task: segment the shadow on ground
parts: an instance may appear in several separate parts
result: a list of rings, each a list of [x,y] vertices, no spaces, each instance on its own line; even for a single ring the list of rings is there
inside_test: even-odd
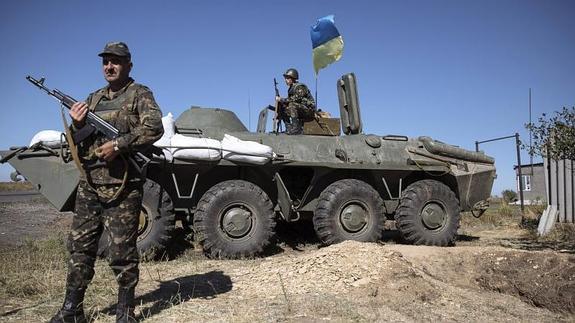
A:
[[[207,273],[187,276],[160,282],[160,286],[155,290],[136,297],[135,302],[140,309],[141,316],[137,317],[138,321],[157,314],[171,307],[188,301],[192,299],[199,298],[209,299],[214,298],[218,295],[231,291],[232,287],[232,282],[229,276],[220,271],[212,271]],[[95,314],[115,315],[116,304],[107,307]]]

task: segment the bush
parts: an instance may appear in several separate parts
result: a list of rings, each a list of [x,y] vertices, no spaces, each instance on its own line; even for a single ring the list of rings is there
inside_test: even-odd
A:
[[[546,114],[542,114],[537,123],[529,123],[525,127],[533,133],[533,142],[532,146],[523,146],[527,148],[530,154],[536,154],[542,156],[547,156],[555,160],[568,159],[575,159],[575,149],[572,148],[575,146],[575,107],[568,108],[564,107],[561,111],[555,111],[553,116],[548,119]]]
[[[515,191],[507,189],[507,190],[502,191],[502,197],[505,202],[505,203],[509,203],[513,202],[517,200],[517,194]]]

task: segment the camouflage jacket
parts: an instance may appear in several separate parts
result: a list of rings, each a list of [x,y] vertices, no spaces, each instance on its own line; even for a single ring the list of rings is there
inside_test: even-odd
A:
[[[152,92],[145,86],[136,83],[131,78],[126,86],[109,97],[109,86],[105,87],[89,95],[86,101],[90,110],[119,130],[120,135],[117,139],[118,147],[122,156],[126,157],[136,152],[144,153],[163,135],[162,113],[153,96]],[[119,156],[102,167],[89,167],[99,161],[94,150],[108,141],[99,134],[93,134],[78,145],[78,151],[81,163],[84,167],[89,182],[96,184],[117,184],[122,183],[126,165],[123,158]],[[139,176],[131,165],[128,177],[131,182],[140,180]],[[72,132],[77,131],[72,125]]]
[[[288,90],[288,98],[282,99],[282,103],[287,104],[293,103],[300,104],[310,109],[315,110],[315,101],[310,91],[305,84],[301,83],[293,83]]]

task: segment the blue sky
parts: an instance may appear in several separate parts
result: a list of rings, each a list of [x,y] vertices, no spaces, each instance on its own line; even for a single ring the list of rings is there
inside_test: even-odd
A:
[[[79,99],[105,84],[97,54],[109,40],[123,40],[131,47],[134,63],[133,78],[151,88],[164,113],[171,112],[176,116],[192,105],[227,108],[235,112],[245,124],[255,130],[259,109],[273,102],[273,77],[279,78],[288,67],[298,68],[302,81],[315,90],[309,30],[318,17],[333,14],[345,44],[342,60],[320,71],[317,88],[319,107],[338,115],[336,80],[345,73],[353,72],[357,75],[364,132],[378,134],[424,135],[472,150],[476,141],[511,135],[518,132],[523,140],[529,140],[524,125],[528,120],[528,90],[532,88],[532,109],[534,118],[575,103],[575,1],[473,1],[451,0],[423,1],[273,1],[70,1],[12,1],[0,3],[0,65],[1,116],[0,121],[0,149],[27,144],[37,131],[62,128],[57,102],[44,95],[25,80],[25,75],[44,76],[48,86],[58,88]],[[513,166],[516,162],[514,140],[487,143],[480,148],[497,159],[498,176],[492,194],[499,194],[505,188],[515,189]],[[10,166],[0,165],[0,181],[9,181]],[[523,151],[522,162],[529,162],[529,156]],[[285,85],[279,89],[285,95]]]

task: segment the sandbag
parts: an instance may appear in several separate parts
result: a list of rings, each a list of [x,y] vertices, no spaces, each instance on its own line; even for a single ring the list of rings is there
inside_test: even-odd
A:
[[[222,158],[230,161],[247,163],[261,165],[265,164],[273,158],[273,151],[271,147],[255,142],[241,140],[231,135],[225,134],[221,143],[222,149]]]
[[[174,158],[194,160],[215,161],[221,159],[221,143],[217,140],[206,138],[189,137],[179,134],[175,134],[171,139],[170,149]]]
[[[161,138],[157,140],[154,144],[154,146],[161,147],[169,147],[171,144],[171,138],[174,136],[175,132],[175,121],[171,112],[166,115],[167,116],[162,117],[162,123],[164,132]]]
[[[61,144],[61,140],[62,132],[54,130],[43,130],[34,135],[34,136],[30,142],[29,147],[39,142],[48,147],[53,148],[58,148]]]

